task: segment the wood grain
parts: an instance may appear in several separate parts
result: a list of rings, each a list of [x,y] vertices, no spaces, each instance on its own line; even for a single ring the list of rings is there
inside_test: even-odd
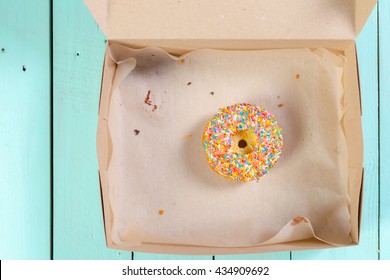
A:
[[[51,218],[50,205],[50,58],[50,1],[35,0],[27,1],[18,0],[16,1],[0,1],[0,102],[1,106],[0,117],[0,259],[50,259],[50,222]]]
[[[385,0],[381,0],[379,4],[379,21],[380,65],[380,147],[380,218],[380,259],[390,260],[390,186],[390,105],[390,2]]]
[[[378,258],[378,71],[377,16],[377,9],[375,9],[371,15],[366,25],[357,40],[357,45],[359,65],[361,91],[363,132],[364,144],[364,191],[363,214],[361,228],[360,244],[357,246],[334,249],[320,250],[297,252],[292,252],[292,259],[376,259]]]
[[[98,179],[98,171],[96,151],[96,133],[100,87],[103,59],[105,47],[105,38],[87,9],[82,0],[71,0],[67,1],[55,0],[53,8],[54,24],[54,121],[53,133],[54,137],[54,259],[131,259],[131,252],[124,252],[108,249],[105,243],[100,194]]]

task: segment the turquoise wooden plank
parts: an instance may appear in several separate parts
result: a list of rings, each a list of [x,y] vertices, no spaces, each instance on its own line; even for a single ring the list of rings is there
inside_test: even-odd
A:
[[[275,252],[271,253],[264,253],[254,254],[234,255],[225,255],[215,256],[216,261],[217,260],[290,260],[290,252]]]
[[[104,234],[100,194],[98,179],[98,171],[96,151],[96,133],[100,86],[105,45],[105,39],[82,0],[71,0],[67,1],[55,0],[53,8],[54,22],[53,30],[54,34],[54,249],[54,259],[131,259],[131,252],[122,252],[106,248]]]
[[[378,52],[377,37],[377,9],[375,9],[371,15],[364,29],[357,40],[360,77],[363,118],[364,148],[364,165],[365,169],[364,180],[364,191],[363,214],[361,228],[360,244],[357,246],[334,249],[294,252],[292,254],[292,259],[378,259],[378,148],[378,63],[377,56]]]
[[[380,258],[390,260],[390,205],[389,201],[390,195],[390,176],[389,172],[390,168],[390,88],[390,78],[389,80],[390,67],[390,2],[381,0],[379,4],[379,21],[380,65],[380,134],[380,188]]]
[[[134,260],[211,260],[213,256],[201,256],[183,255],[178,255],[160,254],[140,253],[135,252],[134,255]]]
[[[51,229],[50,194],[50,23],[50,1],[34,0],[28,1],[17,0],[13,1],[0,1],[0,103],[2,107],[0,111],[0,247],[0,259],[50,259],[50,233]]]

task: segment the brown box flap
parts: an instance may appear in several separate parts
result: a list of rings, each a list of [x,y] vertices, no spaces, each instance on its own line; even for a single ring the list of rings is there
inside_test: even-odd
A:
[[[239,1],[231,0],[222,1],[216,0],[142,0],[84,0],[99,25],[107,37],[112,40],[135,39],[237,39],[265,39],[270,40],[281,39],[300,40],[327,39],[347,40],[354,39],[358,35],[375,5],[378,0],[297,0],[293,1],[285,0],[243,0]]]

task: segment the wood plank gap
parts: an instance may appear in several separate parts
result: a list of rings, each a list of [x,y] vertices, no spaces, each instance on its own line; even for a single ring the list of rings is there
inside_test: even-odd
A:
[[[380,217],[381,211],[380,203],[381,193],[380,183],[381,165],[381,158],[380,147],[381,149],[380,140],[381,131],[380,122],[380,96],[381,92],[380,85],[380,80],[381,76],[380,71],[380,56],[381,58],[380,50],[381,52],[380,43],[380,1],[378,1],[377,6],[377,64],[378,92],[378,145],[378,198],[378,260],[380,260],[380,227],[381,221]]]
[[[54,100],[53,99],[54,91],[53,80],[54,76],[53,51],[53,0],[50,0],[50,7],[49,5],[50,13],[50,36],[49,34],[50,45],[50,98],[49,96],[50,102],[50,259],[53,260],[54,258],[54,139],[53,135],[54,125],[53,119],[54,115],[53,110],[53,104]]]

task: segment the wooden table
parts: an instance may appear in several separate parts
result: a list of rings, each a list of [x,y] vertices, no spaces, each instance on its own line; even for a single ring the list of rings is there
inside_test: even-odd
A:
[[[0,259],[204,259],[212,259],[214,256],[179,256],[136,253],[107,249],[105,245],[98,180],[95,141],[102,63],[105,46],[105,38],[81,0],[7,0],[1,0],[0,5],[0,211]],[[362,93],[363,122],[365,149],[364,203],[360,246],[327,250],[227,256],[216,256],[215,259],[390,259],[390,66],[390,0],[380,0],[358,40],[358,53]]]

